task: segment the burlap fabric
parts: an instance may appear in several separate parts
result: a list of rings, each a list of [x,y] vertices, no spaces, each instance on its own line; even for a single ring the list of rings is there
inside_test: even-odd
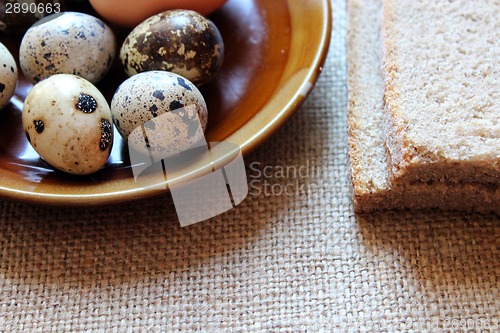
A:
[[[344,1],[336,0],[334,4],[334,30],[331,51],[320,81],[306,104],[274,137],[246,159],[252,193],[240,207],[207,222],[183,229],[179,227],[171,199],[167,196],[109,207],[55,208],[0,201],[0,332],[378,332],[499,331],[500,293],[500,255],[499,248],[500,222],[498,217],[447,213],[385,213],[361,217],[354,215],[349,197],[346,156],[346,67],[345,50],[346,18]]]

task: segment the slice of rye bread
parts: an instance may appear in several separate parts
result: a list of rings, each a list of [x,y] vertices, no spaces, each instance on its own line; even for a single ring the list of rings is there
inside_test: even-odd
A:
[[[349,166],[351,175],[353,196],[356,212],[365,212],[392,209],[425,209],[436,208],[446,210],[490,212],[500,212],[500,191],[497,187],[471,183],[461,185],[448,182],[431,181],[392,185],[389,179],[388,163],[386,159],[385,136],[383,128],[383,105],[384,83],[382,71],[382,52],[380,32],[382,11],[382,0],[348,0],[349,18],[348,47],[348,77],[349,99],[348,111],[349,149]]]
[[[384,50],[385,93],[386,129],[390,178],[393,183],[408,183],[418,181],[441,181],[500,184],[500,81],[500,20],[500,0],[463,0],[447,1],[425,0],[383,0],[382,31]]]

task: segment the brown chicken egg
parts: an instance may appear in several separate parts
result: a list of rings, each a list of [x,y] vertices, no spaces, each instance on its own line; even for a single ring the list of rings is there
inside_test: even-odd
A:
[[[147,1],[127,0],[89,0],[96,11],[104,18],[113,23],[132,28],[147,18],[151,16],[167,10],[178,9],[187,9],[197,11],[203,15],[207,15],[213,12],[224,4],[228,0],[151,0]]]

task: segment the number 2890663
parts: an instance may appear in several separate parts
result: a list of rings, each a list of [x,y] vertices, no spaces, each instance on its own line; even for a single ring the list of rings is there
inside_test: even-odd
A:
[[[33,3],[35,2],[29,3],[24,3],[14,2],[16,3],[7,2],[5,5],[5,14],[35,14],[48,15],[61,12],[61,7],[60,3]]]

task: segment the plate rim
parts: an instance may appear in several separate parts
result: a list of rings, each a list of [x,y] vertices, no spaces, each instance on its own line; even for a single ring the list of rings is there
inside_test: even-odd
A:
[[[246,156],[268,139],[302,106],[314,88],[322,72],[329,51],[333,22],[332,5],[330,0],[319,0],[322,8],[324,17],[319,45],[315,53],[315,57],[308,69],[299,89],[295,91],[293,96],[287,104],[280,109],[269,123],[239,145],[243,156]],[[144,199],[168,193],[168,189],[158,189],[158,185],[164,185],[168,187],[168,182],[151,187],[135,188],[109,192],[78,195],[72,194],[40,193],[21,190],[0,185],[0,198],[4,200],[54,206],[98,206],[122,203]],[[230,162],[223,156],[210,165],[190,173],[200,176],[212,170],[214,166],[220,167]],[[242,129],[248,126],[254,116],[237,131],[223,141],[231,142],[232,137]]]

